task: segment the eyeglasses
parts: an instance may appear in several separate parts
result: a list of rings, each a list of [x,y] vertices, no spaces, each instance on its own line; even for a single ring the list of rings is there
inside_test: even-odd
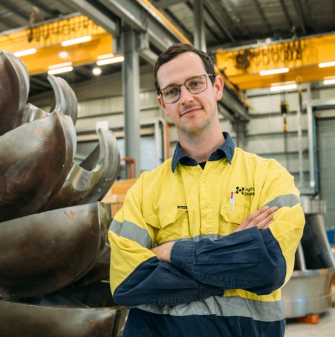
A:
[[[177,102],[180,98],[181,92],[181,86],[185,86],[188,91],[192,94],[199,94],[207,89],[207,77],[211,76],[216,77],[212,74],[203,74],[205,75],[200,75],[192,77],[186,80],[184,84],[178,85],[170,85],[167,87],[160,90],[159,94],[165,104],[169,104]]]

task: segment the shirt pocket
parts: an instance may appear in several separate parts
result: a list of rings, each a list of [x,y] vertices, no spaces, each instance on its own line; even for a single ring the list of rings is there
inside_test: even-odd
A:
[[[168,241],[180,239],[184,230],[188,225],[188,210],[184,208],[178,208],[177,206],[166,209],[159,214],[160,229],[156,238],[156,243],[157,245]]]
[[[233,232],[250,214],[250,207],[244,206],[245,205],[240,205],[235,203],[234,208],[234,212],[232,212],[232,206],[233,206],[231,202],[226,202],[221,205],[220,213],[223,218],[225,222],[225,226],[221,226],[220,231],[222,236],[223,235],[227,235]]]

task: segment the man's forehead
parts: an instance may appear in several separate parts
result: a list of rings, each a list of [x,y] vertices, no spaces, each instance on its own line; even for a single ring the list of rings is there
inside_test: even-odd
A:
[[[181,84],[187,79],[194,76],[199,75],[205,74],[206,72],[204,65],[199,55],[195,53],[189,52],[181,54],[176,57],[168,62],[162,65],[159,69],[157,73],[158,80],[161,88],[163,88],[171,84]]]

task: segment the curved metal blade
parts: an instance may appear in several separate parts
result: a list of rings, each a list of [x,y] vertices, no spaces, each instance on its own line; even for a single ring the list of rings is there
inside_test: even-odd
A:
[[[29,74],[26,67],[22,61],[12,53],[5,51],[0,51],[0,81],[1,85],[0,98],[0,136],[13,129],[21,125],[22,115],[27,101],[29,90]]]
[[[0,297],[10,299],[41,296],[55,291],[69,284],[85,275],[96,263],[100,257],[107,241],[107,232],[111,220],[110,216],[109,205],[98,202],[95,203],[56,210],[33,215],[1,223],[0,228]]]
[[[74,124],[76,123],[78,111],[78,106],[76,97],[73,91],[69,85],[64,79],[60,77],[56,77],[52,75],[48,75],[48,79],[53,88],[55,96],[55,99],[49,112],[57,111],[61,112],[65,115],[69,115],[72,119]]]
[[[49,116],[50,114],[43,110],[29,103],[27,103],[23,113],[22,121],[22,125],[23,124],[30,122]]]
[[[62,188],[48,209],[55,209],[63,207],[68,207],[72,205],[78,205],[101,200],[111,187],[118,175],[120,167],[120,158],[118,145],[115,137],[109,130],[99,129],[98,130],[100,149],[99,160],[95,168],[91,171],[86,170],[74,163],[68,176]]]
[[[75,130],[71,119],[66,117],[58,111],[48,117],[25,124],[7,133],[0,137],[0,222],[29,215],[46,209],[60,190],[71,168],[75,143],[73,137]]]
[[[14,302],[0,301],[0,314],[1,336],[12,337],[22,336],[27,337],[45,336],[52,337],[99,337],[104,336],[117,337],[124,327],[128,311],[127,308],[116,306],[118,307],[78,308],[69,308],[50,306],[45,306]]]

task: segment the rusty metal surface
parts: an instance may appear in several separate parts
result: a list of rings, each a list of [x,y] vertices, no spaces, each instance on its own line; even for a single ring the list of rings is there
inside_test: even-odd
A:
[[[99,200],[101,200],[111,187],[118,175],[120,167],[120,158],[118,145],[115,136],[108,130],[98,129],[99,143],[99,147],[100,151],[98,163],[90,172],[78,165],[74,163],[68,176],[62,188],[51,204],[49,209],[54,209],[93,202]],[[85,167],[89,166],[87,161],[85,163]]]
[[[0,137],[0,222],[10,220],[39,212],[45,210],[50,204],[61,188],[71,168],[74,148],[76,144],[74,137],[75,133],[75,129],[70,117],[65,116],[58,112],[54,112],[51,116],[29,123],[23,125],[7,133]]]
[[[6,51],[0,51],[0,82],[1,86],[0,95],[0,136],[13,129],[21,125],[22,114],[27,101],[29,90],[29,75],[27,69],[22,61],[11,53]]]
[[[76,123],[78,111],[78,107],[77,100],[75,94],[68,83],[62,78],[49,75],[48,79],[53,88],[55,97],[49,113],[29,103],[25,106],[22,119],[22,124],[36,120],[48,116],[52,113],[56,111],[61,112],[65,115],[70,116],[74,124]]]
[[[0,228],[0,298],[11,299],[41,296],[55,291],[75,281],[83,276],[93,267],[100,257],[107,241],[107,231],[111,221],[109,205],[97,202],[91,204],[56,210],[33,215],[1,223]]]

